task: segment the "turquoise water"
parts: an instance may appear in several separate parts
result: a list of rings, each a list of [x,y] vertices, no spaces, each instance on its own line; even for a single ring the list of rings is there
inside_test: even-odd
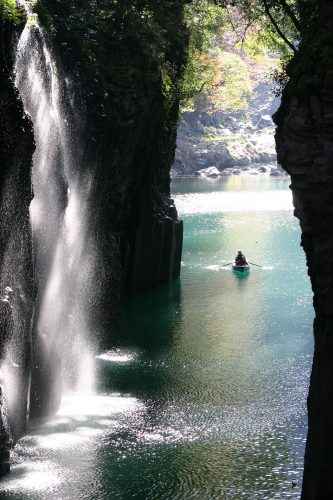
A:
[[[161,499],[275,499],[299,497],[306,430],[306,401],[312,353],[312,296],[300,242],[299,222],[293,217],[288,180],[263,177],[233,177],[219,180],[177,179],[173,181],[173,194],[185,225],[184,249],[181,279],[147,294],[127,299],[109,350],[97,359],[99,386],[96,394],[67,395],[57,417],[46,423],[36,425],[17,447],[11,477],[2,482],[1,498],[104,499],[122,498]],[[225,263],[231,262],[238,249],[263,268],[252,266],[249,276],[237,276]]]

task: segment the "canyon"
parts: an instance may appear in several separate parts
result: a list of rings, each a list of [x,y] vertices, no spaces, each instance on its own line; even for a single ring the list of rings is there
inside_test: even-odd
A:
[[[84,302],[86,329],[95,334],[86,343],[101,341],[105,329],[116,317],[119,298],[123,294],[141,292],[174,279],[180,272],[182,241],[182,224],[170,194],[170,170],[175,155],[180,97],[179,86],[187,56],[187,31],[183,21],[184,1],[170,1],[154,7],[154,23],[133,11],[125,11],[118,2],[109,13],[97,14],[92,7],[45,0],[40,6],[38,23],[29,28],[43,56],[43,63],[54,68],[54,83],[47,77],[42,84],[54,111],[64,108],[57,116],[67,131],[64,141],[58,133],[56,149],[45,151],[47,160],[62,168],[51,175],[57,211],[44,205],[40,239],[32,225],[31,202],[38,189],[33,180],[36,154],[40,155],[37,121],[41,115],[26,110],[23,88],[17,81],[17,50],[27,22],[34,23],[22,4],[16,7],[14,17],[1,10],[0,97],[1,218],[0,223],[0,352],[1,374],[0,417],[0,476],[9,472],[9,457],[12,446],[26,431],[29,418],[53,413],[59,404],[59,352],[50,338],[57,337],[58,318],[67,312],[68,300],[61,301],[63,307],[53,318],[50,325],[41,314],[47,290],[53,290],[52,271],[65,257],[74,260],[71,270],[55,288],[59,296],[70,280],[77,299]],[[303,246],[314,295],[315,320],[314,325],[315,350],[308,403],[309,429],[306,451],[302,500],[333,498],[330,474],[333,468],[332,450],[333,384],[332,354],[333,242],[331,216],[333,211],[332,136],[333,96],[333,3],[318,0],[305,3],[302,37],[296,54],[286,70],[290,79],[283,92],[281,105],[275,116],[278,161],[290,176],[296,216],[300,220]],[[69,254],[63,235],[82,243]],[[75,320],[65,327],[67,333],[78,328]],[[74,233],[66,233],[66,220],[74,228]],[[75,373],[68,382],[77,384],[79,376]],[[75,199],[85,209],[77,213]],[[61,343],[72,343],[65,335]],[[84,20],[95,19],[92,26]],[[79,289],[85,292],[82,301]]]

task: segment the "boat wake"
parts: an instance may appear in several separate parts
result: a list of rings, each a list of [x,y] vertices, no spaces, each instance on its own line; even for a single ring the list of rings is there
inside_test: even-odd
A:
[[[232,264],[228,265],[221,264],[219,265],[208,265],[203,267],[203,269],[204,269],[217,272],[221,271],[225,271],[229,272],[231,270],[232,266]],[[261,266],[263,267],[257,269],[259,270],[259,269],[267,271],[268,270],[273,270],[274,268],[274,266]]]

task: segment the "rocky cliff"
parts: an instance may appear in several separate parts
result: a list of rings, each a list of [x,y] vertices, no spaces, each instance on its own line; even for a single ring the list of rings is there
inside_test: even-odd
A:
[[[31,243],[31,233],[29,219],[29,207],[32,197],[31,172],[34,145],[32,125],[30,119],[24,112],[21,100],[11,78],[13,65],[14,40],[24,25],[25,21],[24,15],[14,20],[5,18],[0,10],[1,33],[0,48],[0,75],[1,79],[0,94],[0,219],[0,361],[1,365],[0,412],[0,476],[8,471],[9,448],[12,442],[25,432],[28,417],[31,352],[31,325],[33,312],[34,288]],[[5,401],[3,395],[4,383],[10,397]],[[19,397],[14,396],[11,383],[14,383]]]
[[[226,169],[271,163],[276,163],[276,155],[274,139],[274,126],[271,116],[277,110],[280,100],[272,91],[273,83],[266,83],[261,80],[267,79],[267,75],[258,64],[256,76],[257,81],[254,85],[252,97],[248,101],[248,109],[239,111],[227,112],[220,110],[208,112],[200,108],[200,100],[197,109],[183,113],[178,130],[176,155],[172,170],[173,176],[192,175],[197,171],[214,166],[222,173]]]
[[[284,92],[281,106],[275,117],[278,126],[276,136],[278,158],[283,167],[291,176],[295,215],[299,218],[302,231],[302,244],[306,254],[308,269],[314,294],[315,319],[314,324],[315,349],[308,402],[309,426],[306,450],[302,500],[317,500],[333,498],[333,485],[331,477],[333,469],[333,361],[333,227],[332,223],[333,207],[333,2],[320,0],[306,3],[309,10],[303,20],[303,39],[297,54],[288,68],[290,81]]]
[[[93,4],[82,6],[80,2],[60,1],[56,3],[45,0],[39,4],[39,16],[48,28],[53,43],[65,68],[77,87],[78,105],[83,108],[83,137],[82,164],[95,175],[91,198],[91,223],[103,254],[103,265],[106,270],[101,287],[106,291],[103,302],[103,317],[107,317],[114,308],[115,295],[110,290],[142,291],[179,276],[182,239],[182,226],[170,196],[170,166],[174,156],[179,104],[179,82],[187,55],[187,36],[183,24],[183,2],[134,2],[130,7],[122,2],[115,2],[112,9]]]

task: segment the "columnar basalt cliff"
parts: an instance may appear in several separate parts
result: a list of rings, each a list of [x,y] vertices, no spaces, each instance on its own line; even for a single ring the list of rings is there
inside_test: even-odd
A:
[[[54,2],[43,0],[40,15],[53,35],[52,41],[67,72],[80,86],[80,99],[84,106],[85,121],[82,158],[83,169],[93,172],[93,187],[91,193],[91,220],[100,248],[104,248],[103,255],[104,276],[100,276],[102,288],[107,292],[100,304],[105,308],[97,314],[107,319],[110,311],[114,310],[115,297],[111,292],[110,282],[129,292],[146,290],[161,283],[167,282],[179,275],[182,240],[182,222],[178,221],[177,212],[170,197],[170,169],[174,156],[180,97],[179,84],[187,54],[187,37],[183,22],[184,2],[134,2],[131,8],[122,2],[117,2],[107,15],[100,7],[82,7],[79,2]]]
[[[307,3],[313,7],[307,14],[305,22],[307,26],[298,52],[288,69],[290,81],[285,89],[281,107],[275,117],[278,126],[276,135],[278,158],[284,169],[290,174],[296,216],[300,221],[302,232],[302,244],[306,253],[308,269],[314,293],[315,320],[314,325],[315,348],[308,402],[309,426],[306,450],[302,500],[319,500],[333,498],[332,474],[333,470],[333,271],[333,226],[332,222],[333,210],[333,2],[325,0]]]
[[[170,168],[174,157],[180,95],[179,85],[187,56],[187,34],[183,22],[184,1],[157,2],[153,1],[115,2],[111,6],[106,2],[78,2],[39,0],[35,6],[39,16],[39,25],[34,27],[34,15],[29,21],[38,38],[34,48],[44,43],[44,58],[55,74],[41,79],[41,85],[58,86],[58,96],[67,111],[55,117],[63,123],[65,141],[72,153],[69,178],[64,178],[60,147],[54,148],[53,165],[59,163],[59,174],[55,173],[54,194],[64,205],[59,211],[59,226],[66,224],[66,212],[72,200],[69,217],[76,217],[76,199],[68,179],[75,185],[76,179],[80,177],[80,194],[85,206],[83,211],[84,228],[89,238],[84,249],[87,263],[91,251],[98,250],[94,255],[94,288],[83,291],[91,297],[87,302],[91,331],[99,333],[108,330],[116,312],[117,300],[121,293],[139,292],[170,281],[179,275],[182,243],[182,225],[170,195]],[[54,353],[52,362],[43,341],[44,333],[37,335],[37,320],[43,301],[43,280],[34,267],[39,246],[33,242],[29,208],[33,195],[31,168],[35,145],[40,160],[38,134],[44,124],[37,127],[25,112],[13,75],[16,45],[26,22],[25,10],[6,0],[0,7],[1,36],[0,59],[0,155],[1,161],[0,180],[0,265],[0,370],[0,476],[8,471],[9,448],[24,433],[30,416],[44,416],[55,410],[59,394],[52,398],[54,377],[50,375],[57,363],[58,353]],[[24,54],[19,61],[21,67],[25,60]],[[38,67],[33,70],[39,75],[42,70]],[[74,219],[74,231],[78,227]]]

